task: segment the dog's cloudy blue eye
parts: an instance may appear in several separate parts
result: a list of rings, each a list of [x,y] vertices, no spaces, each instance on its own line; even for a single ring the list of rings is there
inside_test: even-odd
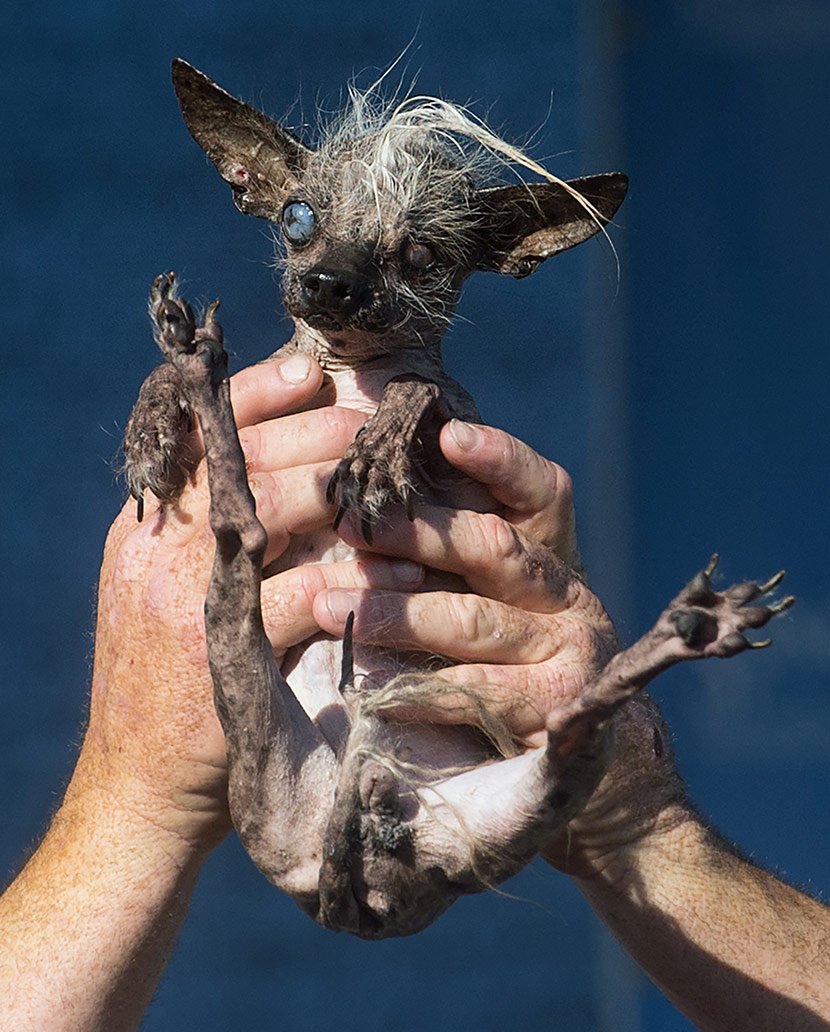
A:
[[[314,234],[317,222],[315,213],[311,207],[304,202],[295,201],[287,204],[282,213],[282,228],[284,235],[289,242],[295,245],[301,246],[309,243]]]

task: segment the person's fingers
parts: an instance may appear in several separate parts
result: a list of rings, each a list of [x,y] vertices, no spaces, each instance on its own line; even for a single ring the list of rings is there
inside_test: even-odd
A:
[[[280,470],[265,470],[250,473],[249,484],[255,499],[257,514],[269,537],[264,560],[265,566],[285,551],[292,535],[306,533],[331,524],[335,508],[326,501],[326,487],[336,465],[334,460]],[[177,502],[146,513],[143,523],[135,525],[134,533],[138,536],[164,537],[168,543],[177,548],[187,547],[194,541],[213,541],[208,520],[210,498],[206,466],[202,462],[196,471],[188,489]],[[129,505],[119,519],[130,517]]]
[[[529,539],[525,533],[498,515],[420,505],[417,517],[410,522],[399,509],[374,529],[372,546],[366,546],[353,522],[342,524],[340,536],[350,544],[384,554],[405,557],[433,568],[463,577],[470,589],[478,594],[536,612],[559,612],[574,602],[582,588],[581,583],[548,547]]]
[[[341,636],[349,612],[355,612],[354,635],[357,641],[412,649],[460,661],[460,665],[448,667],[437,674],[449,685],[447,697],[431,698],[426,706],[397,707],[386,714],[388,718],[443,723],[478,723],[481,701],[493,713],[505,720],[514,734],[529,741],[532,734],[542,739],[547,715],[558,705],[576,697],[612,654],[613,642],[599,605],[594,615],[588,606],[579,616],[530,614],[491,600],[449,592],[426,592],[410,595],[387,591],[337,588],[323,591],[314,601],[313,613],[321,629]]]
[[[535,663],[483,662],[465,663],[435,671],[435,676],[447,683],[446,695],[431,694],[423,705],[406,704],[390,708],[384,712],[385,718],[407,722],[479,725],[481,703],[492,714],[504,720],[512,733],[530,746],[544,743],[547,717],[554,709],[578,696],[596,671],[601,646],[588,631],[582,645],[572,640],[572,628],[565,617],[565,625],[557,635],[559,652],[545,661]],[[331,619],[329,607],[323,600],[326,595],[355,612],[355,639],[365,641],[365,634],[359,627],[361,608],[360,598],[375,594],[355,589],[334,589],[315,601],[314,614],[326,630],[339,622]],[[418,648],[426,635],[411,632],[406,636],[397,632],[397,638],[405,638]],[[389,619],[396,621],[395,608],[383,614]],[[439,633],[436,637],[446,646],[446,635]],[[489,651],[492,656],[502,651],[498,646]],[[381,634],[370,634],[368,639],[383,638]]]
[[[328,590],[360,590],[371,589],[407,592],[415,590],[423,581],[424,569],[417,564],[402,560],[390,560],[366,556],[355,560],[323,564],[314,564],[293,568],[264,580],[262,586],[262,604],[265,629],[275,649],[278,653],[304,640],[321,629],[314,613],[314,599]]]
[[[337,463],[331,461],[270,472],[264,471],[250,475],[249,483],[256,502],[257,515],[268,535],[268,543],[263,562],[265,567],[287,549],[292,535],[305,534],[331,524],[335,509],[326,499],[326,487]]]
[[[281,412],[299,407],[313,397],[320,385],[322,373],[317,363],[302,356],[293,356],[289,359],[270,361],[241,371],[231,380],[231,391],[240,425],[240,439],[249,472],[265,481],[262,486],[267,503],[272,483],[266,476],[276,470],[341,458],[366,416],[348,409],[328,407],[281,416]],[[162,505],[149,494],[143,523],[151,534],[163,533],[183,546],[202,530],[209,502],[206,470],[203,461],[195,466],[186,490],[175,503]],[[129,502],[118,522],[117,532],[123,536],[134,525],[134,502]],[[188,440],[188,452],[195,464],[203,450],[200,436],[197,430]],[[316,528],[326,522],[313,515],[305,523]],[[271,550],[272,557],[285,547],[280,541]],[[278,506],[275,499],[270,506],[272,514]],[[303,498],[295,498],[294,506],[300,505]],[[247,420],[264,420],[247,426]],[[319,486],[315,479],[313,489]]]
[[[249,473],[276,470],[341,458],[366,418],[365,414],[355,410],[337,407],[326,407],[288,415],[247,426],[240,430],[239,435]]]
[[[245,368],[230,378],[231,401],[237,426],[241,428],[297,410],[310,400],[320,388],[323,378],[322,368],[306,355],[296,354],[291,356],[267,361]]]
[[[356,613],[353,632],[356,640],[375,645],[418,650],[469,663],[489,663],[535,664],[543,662],[568,649],[590,654],[594,646],[595,630],[589,623],[566,618],[544,617],[480,596],[440,591],[409,595],[386,591],[324,591],[315,602],[314,612],[320,627],[332,634],[342,634],[349,612]]]
[[[528,745],[541,745],[546,741],[546,719],[556,708],[571,701],[581,693],[595,672],[592,662],[576,650],[569,649],[554,658],[541,664],[523,665],[501,664],[467,664],[447,668],[438,675],[449,684],[446,697],[423,708],[408,707],[390,711],[388,717],[402,721],[423,720],[433,723],[478,724],[478,707],[467,692],[472,691],[491,713],[505,721],[513,734]]]
[[[319,390],[323,379],[322,369],[315,361],[304,355],[298,354],[285,358],[270,360],[245,368],[229,379],[231,402],[237,427],[242,428],[300,410],[310,401]],[[184,442],[189,463],[194,467],[204,457],[204,445],[198,424]]]
[[[574,523],[571,479],[562,467],[544,458],[515,437],[494,428],[453,419],[442,428],[439,440],[442,451],[447,460],[475,480],[487,486],[493,497],[508,508],[505,518],[539,543],[551,546],[563,561],[575,567],[578,562]]]

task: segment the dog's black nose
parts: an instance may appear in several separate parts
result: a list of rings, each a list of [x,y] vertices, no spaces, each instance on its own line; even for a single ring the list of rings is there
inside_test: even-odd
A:
[[[312,309],[333,314],[348,315],[359,309],[366,299],[368,288],[368,281],[366,277],[354,270],[336,269],[319,266],[310,270],[302,276],[301,283],[304,302]]]

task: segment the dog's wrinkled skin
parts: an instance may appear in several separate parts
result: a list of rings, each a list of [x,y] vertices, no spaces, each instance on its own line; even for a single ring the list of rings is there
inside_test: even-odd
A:
[[[259,868],[323,925],[369,938],[409,934],[427,926],[459,895],[495,885],[524,866],[547,838],[581,809],[606,769],[612,716],[659,671],[682,659],[731,655],[750,646],[741,629],[760,626],[788,604],[747,605],[779,583],[739,585],[719,595],[711,588],[712,565],[696,577],[639,643],[612,659],[580,697],[548,714],[546,747],[496,749],[477,728],[404,725],[380,718],[385,707],[439,696],[444,682],[391,651],[352,644],[349,627],[343,645],[322,635],[290,653],[279,671],[263,629],[259,595],[266,535],[257,518],[229,401],[225,356],[214,304],[199,327],[169,274],[154,283],[150,307],[166,363],[147,378],[127,429],[125,448],[130,489],[140,503],[147,486],[163,501],[174,501],[188,476],[181,443],[194,414],[198,419],[207,452],[216,555],[205,612],[216,705],[228,744],[231,812],[240,837]],[[448,417],[475,418],[474,403],[441,369],[440,339],[465,277],[477,268],[525,276],[547,257],[589,238],[611,218],[625,194],[626,178],[616,172],[574,182],[478,188],[471,162],[448,138],[465,137],[492,149],[494,138],[450,106],[431,101],[374,117],[355,96],[353,116],[313,150],[179,60],[173,78],[188,128],[232,188],[240,210],[281,223],[287,251],[282,292],[296,332],[282,353],[306,352],[320,361],[332,381],[326,401],[374,412],[329,484],[330,500],[356,517],[367,540],[389,504],[402,503],[410,513],[416,497],[482,509],[488,503],[473,486],[452,478],[437,449],[437,430]],[[281,566],[346,558],[352,551],[332,533],[298,541],[280,560]]]

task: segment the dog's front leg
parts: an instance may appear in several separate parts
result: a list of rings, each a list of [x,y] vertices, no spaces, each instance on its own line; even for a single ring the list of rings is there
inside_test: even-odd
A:
[[[210,524],[216,539],[216,553],[205,607],[207,643],[216,707],[226,738],[229,766],[229,795],[232,819],[247,850],[266,876],[315,911],[325,818],[331,809],[336,763],[330,747],[299,704],[276,665],[262,622],[260,595],[262,561],[268,537],[256,514],[230,403],[226,353],[223,348],[221,327],[215,320],[216,302],[208,310],[203,327],[197,327],[189,305],[172,294],[173,275],[157,278],[150,298],[160,348],[181,377],[184,392],[202,430],[208,467],[210,494]]]
[[[358,517],[364,539],[371,545],[373,524],[379,520],[390,504],[401,502],[411,520],[415,498],[434,492],[442,480],[453,476],[454,472],[440,452],[438,436],[441,426],[451,418],[451,413],[438,384],[415,373],[408,373],[393,378],[386,386],[376,413],[361,429],[332,477],[328,487],[328,501],[338,503],[335,529],[345,514],[351,511]]]
[[[179,374],[171,364],[163,363],[151,372],[142,385],[126,427],[123,445],[125,460],[124,470],[131,495],[137,500],[137,521],[143,520],[145,491],[148,487],[161,502],[175,502],[184,488],[192,468],[186,445],[191,426],[191,413],[184,394]]]

